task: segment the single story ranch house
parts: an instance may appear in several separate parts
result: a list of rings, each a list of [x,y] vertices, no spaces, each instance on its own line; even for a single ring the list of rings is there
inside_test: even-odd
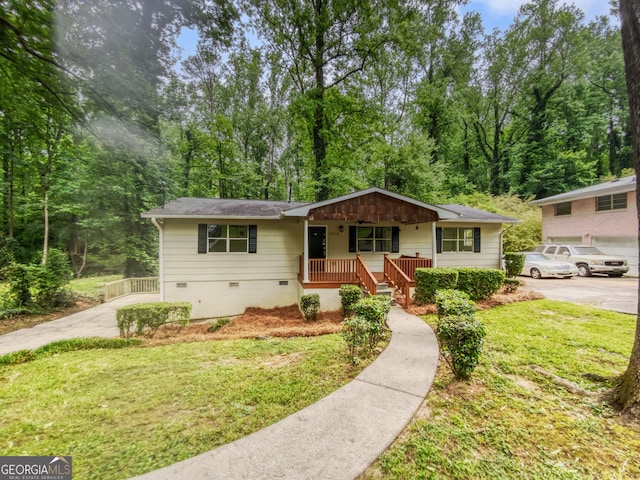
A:
[[[402,195],[377,188],[370,188],[333,199],[312,203],[226,199],[180,198],[141,215],[152,221],[159,231],[159,280],[161,301],[187,301],[193,304],[192,318],[205,318],[238,315],[251,306],[267,308],[296,304],[303,294],[320,293],[321,310],[340,309],[339,287],[343,284],[359,284],[367,293],[376,294],[381,285],[394,287],[406,296],[412,295],[414,269],[440,266],[501,268],[503,225],[521,222],[515,219],[459,205],[430,205]]]

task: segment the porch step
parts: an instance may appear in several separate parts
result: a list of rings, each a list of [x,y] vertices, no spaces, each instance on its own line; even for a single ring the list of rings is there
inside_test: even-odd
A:
[[[384,282],[382,282],[377,284],[376,293],[376,295],[383,295],[390,296],[392,305],[395,305],[395,300],[393,295],[394,293],[394,289],[389,287],[388,283]]]

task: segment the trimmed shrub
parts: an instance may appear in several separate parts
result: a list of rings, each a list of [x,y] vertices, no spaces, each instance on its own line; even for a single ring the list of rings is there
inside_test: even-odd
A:
[[[339,294],[341,299],[341,304],[343,312],[344,319],[353,315],[353,308],[356,303],[362,298],[362,292],[361,288],[357,285],[349,284],[341,285],[339,290]]]
[[[116,312],[116,318],[121,337],[128,338],[134,334],[141,335],[148,337],[153,337],[159,327],[168,324],[176,324],[182,327],[189,323],[192,305],[187,302],[155,302],[151,303],[136,304],[119,308]]]
[[[442,289],[455,289],[458,279],[458,274],[457,270],[450,268],[417,268],[414,275],[415,287],[414,302],[418,305],[434,303],[436,292]]]
[[[358,363],[363,351],[368,344],[369,322],[363,318],[358,316],[352,316],[343,321],[341,335],[347,346],[348,354],[354,366]]]
[[[386,322],[391,306],[391,297],[380,295],[362,299],[353,305],[353,316],[343,321],[342,337],[346,341],[349,354],[353,363],[357,364],[359,360],[360,356],[370,354],[383,338],[386,331]]]
[[[461,379],[468,379],[473,371],[478,365],[486,333],[483,325],[472,315],[462,315],[458,316],[447,316],[440,319],[436,333],[443,356],[451,367],[456,378]]]
[[[505,278],[503,285],[504,292],[507,293],[511,293],[516,292],[520,285],[520,281],[516,278]]]
[[[469,268],[457,268],[458,276],[458,280],[455,288],[467,293],[471,299],[475,301],[488,299],[499,290],[503,283],[505,278],[505,272],[497,269]]]
[[[300,309],[302,313],[306,320],[315,320],[318,312],[320,308],[320,298],[319,294],[308,294],[302,296],[300,302]]]
[[[444,290],[439,290],[436,294],[435,306],[436,306],[438,317],[440,318],[456,316],[473,316],[476,309],[475,302],[472,301],[467,293],[457,290],[448,289]]]
[[[507,278],[514,278],[518,276],[521,272],[525,262],[526,257],[524,253],[506,252],[504,256],[506,275]]]

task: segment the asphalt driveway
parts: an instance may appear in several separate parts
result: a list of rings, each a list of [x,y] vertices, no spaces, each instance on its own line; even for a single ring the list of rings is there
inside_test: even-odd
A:
[[[52,342],[71,338],[92,337],[119,337],[119,330],[117,326],[116,315],[117,308],[136,303],[142,303],[158,301],[159,294],[136,294],[119,298],[111,302],[101,304],[95,307],[55,320],[37,325],[33,327],[19,330],[0,336],[0,355],[24,349],[34,349]]]
[[[638,278],[633,277],[611,278],[603,276],[581,277],[576,276],[570,279],[562,279],[548,278],[535,280],[529,277],[519,276],[520,280],[525,282],[526,286],[522,288],[539,292],[549,299],[589,305],[599,308],[636,315],[637,311],[638,297]]]

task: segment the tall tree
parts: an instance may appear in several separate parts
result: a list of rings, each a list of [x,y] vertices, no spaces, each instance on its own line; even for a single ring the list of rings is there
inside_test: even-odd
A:
[[[333,126],[328,124],[327,105],[330,91],[344,85],[346,81],[360,74],[367,65],[375,60],[377,54],[391,38],[397,17],[391,13],[399,14],[392,1],[382,0],[355,1],[351,0],[314,0],[310,1],[294,0],[248,0],[249,6],[256,29],[265,40],[270,48],[284,63],[298,92],[309,101],[307,112],[314,159],[313,177],[316,200],[323,200],[329,197],[329,179],[331,171],[327,156],[329,141],[329,131]]]
[[[633,152],[636,176],[640,175],[640,3],[634,0],[620,0],[620,13],[622,24],[622,42],[625,64],[625,69],[629,99]],[[624,413],[640,418],[640,303],[636,323],[636,331],[629,365],[612,392],[613,401],[622,408]],[[639,236],[640,234],[640,182],[637,182],[636,197],[638,214]],[[639,285],[639,299],[640,297],[640,283]]]

